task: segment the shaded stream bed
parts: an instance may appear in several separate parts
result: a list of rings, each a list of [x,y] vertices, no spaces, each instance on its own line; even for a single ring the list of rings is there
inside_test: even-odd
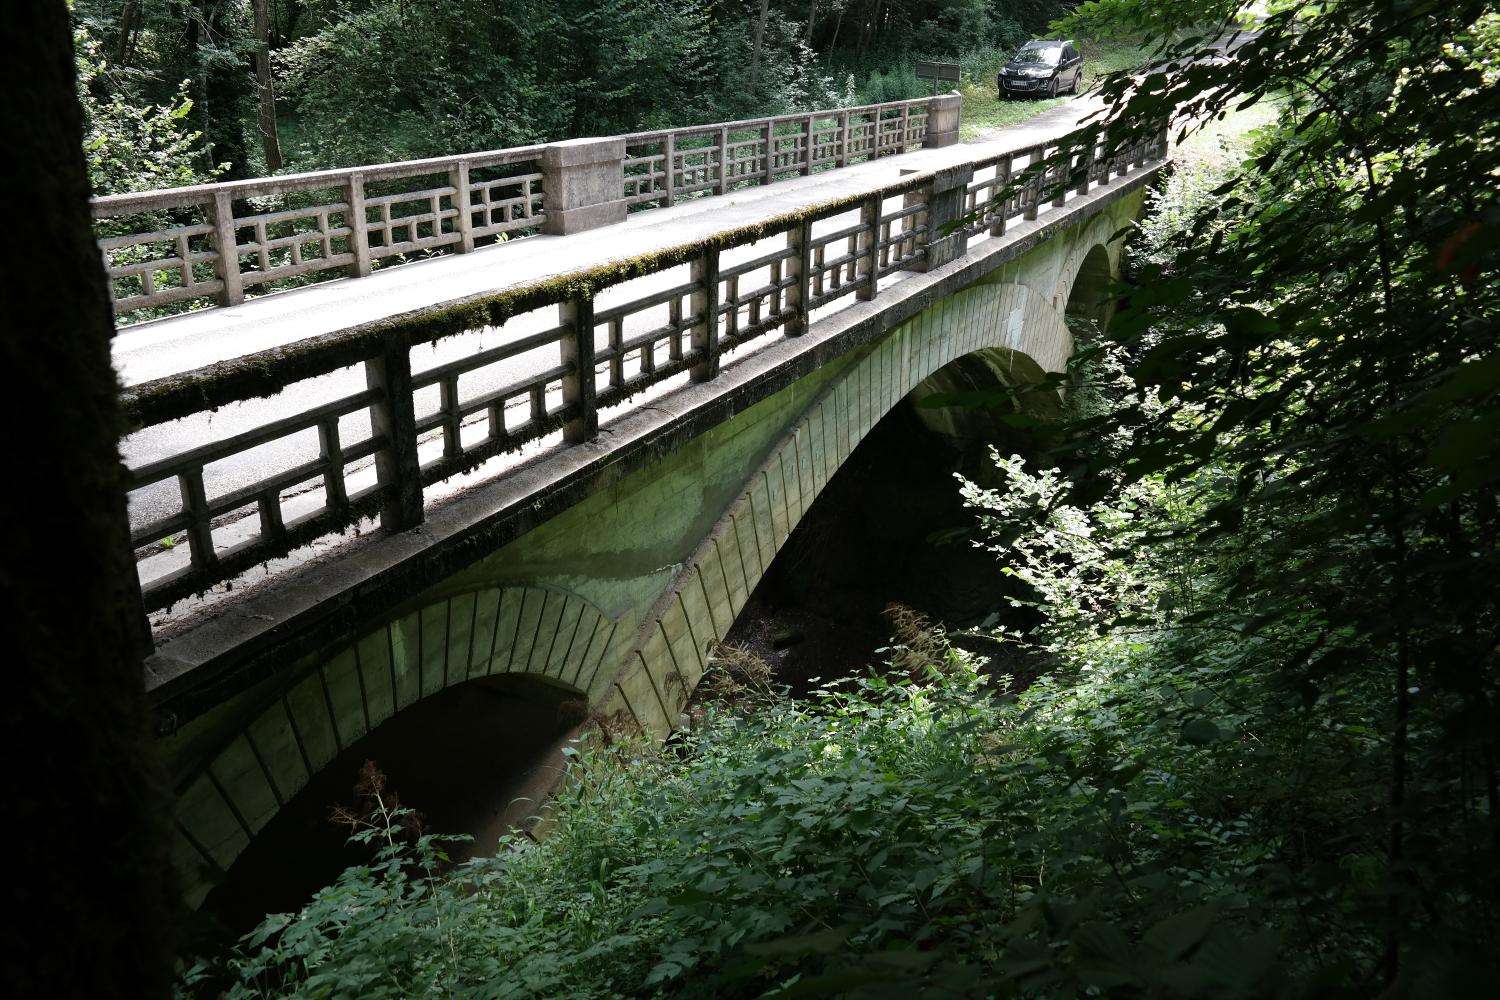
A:
[[[435,694],[408,707],[340,754],[291,799],[247,847],[199,910],[193,931],[206,941],[224,941],[252,929],[267,913],[295,912],[319,889],[333,883],[345,868],[370,862],[374,851],[348,842],[351,829],[331,816],[336,807],[358,807],[355,789],[366,761],[372,761],[385,776],[387,793],[418,813],[424,832],[469,834],[474,841],[447,849],[455,861],[495,851],[504,833],[529,826],[566,763],[562,750],[580,733],[584,721],[582,702],[562,690],[519,674],[476,680]]]
[[[1029,676],[1038,668],[1013,649],[984,636],[964,635],[969,630],[987,631],[994,624],[1029,625],[1027,614],[1009,603],[1016,586],[1003,575],[996,554],[978,546],[977,517],[962,501],[955,472],[984,482],[988,440],[951,439],[928,428],[908,400],[880,421],[835,475],[791,535],[730,630],[725,642],[762,660],[794,695],[805,694],[819,681],[845,677],[882,664],[893,633],[891,605],[913,609],[946,631],[953,644],[989,658],[991,672]]]

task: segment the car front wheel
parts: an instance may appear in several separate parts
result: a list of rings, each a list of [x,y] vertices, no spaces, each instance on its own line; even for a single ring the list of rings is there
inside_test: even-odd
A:
[[[1048,98],[1054,98],[1058,95],[1059,89],[1059,81],[1057,77],[1054,77],[1050,82],[1048,86],[1047,95]]]

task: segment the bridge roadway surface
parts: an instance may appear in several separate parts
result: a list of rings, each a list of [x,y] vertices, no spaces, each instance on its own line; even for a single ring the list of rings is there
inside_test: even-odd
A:
[[[780,214],[879,189],[909,172],[931,170],[1020,149],[1060,137],[1105,105],[1088,94],[1038,114],[1029,120],[947,148],[922,149],[873,161],[632,214],[625,222],[568,236],[538,235],[380,270],[365,278],[336,280],[255,298],[237,306],[212,308],[126,327],[115,338],[112,357],[123,385],[133,385],[310,338],[339,332],[367,322],[434,309],[475,294],[492,293],[690,242]],[[122,455],[132,469],[365,389],[364,374],[358,366],[293,385],[271,399],[250,401],[139,431],[121,441]],[[305,434],[277,440],[204,469],[208,496],[219,496],[317,456],[316,436]],[[501,331],[487,330],[412,349],[414,372],[557,324],[556,308],[514,317]],[[176,484],[169,480],[135,491],[130,498],[131,523],[137,525],[175,514],[181,503]],[[466,380],[463,395],[478,394],[525,369],[539,369],[557,360],[522,357]],[[618,297],[635,297],[682,281],[670,270],[603,291],[597,305],[606,309]],[[187,560],[183,546],[148,559],[142,569],[145,580],[155,578]],[[368,420],[360,421],[341,430],[345,442],[368,435]],[[845,308],[853,301],[844,297],[812,317]],[[737,256],[748,260],[764,249],[744,246]],[[295,516],[297,502],[286,500],[286,515]],[[321,506],[321,495],[306,498],[309,507]],[[650,324],[645,316],[632,318],[642,330]],[[726,252],[725,267],[738,259]],[[848,223],[829,219],[830,228]]]

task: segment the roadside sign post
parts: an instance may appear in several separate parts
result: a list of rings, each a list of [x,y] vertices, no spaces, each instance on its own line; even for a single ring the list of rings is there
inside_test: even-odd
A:
[[[950,82],[956,85],[960,79],[960,65],[956,63],[917,62],[915,74],[919,79],[931,79],[933,83],[933,96],[937,95],[941,83]]]

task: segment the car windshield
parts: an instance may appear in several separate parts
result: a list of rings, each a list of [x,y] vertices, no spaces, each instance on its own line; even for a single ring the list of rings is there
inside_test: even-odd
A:
[[[1024,48],[1018,52],[1013,61],[1021,64],[1054,66],[1059,63],[1061,52],[1061,46],[1039,46]]]

